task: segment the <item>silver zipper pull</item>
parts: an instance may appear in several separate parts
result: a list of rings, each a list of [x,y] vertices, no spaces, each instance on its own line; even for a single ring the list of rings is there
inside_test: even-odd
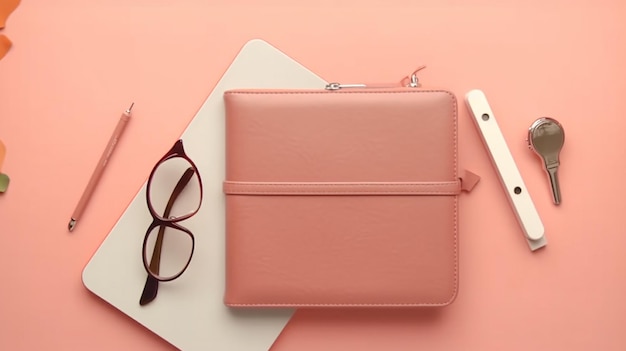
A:
[[[345,88],[364,88],[368,87],[364,84],[342,84],[335,82],[326,85],[325,89],[328,90],[337,90]]]
[[[392,88],[405,86],[406,87],[416,88],[421,86],[419,80],[417,76],[417,72],[425,68],[427,66],[421,66],[414,70],[410,75],[403,78],[399,84],[370,85],[362,84],[342,84],[337,82],[333,82],[326,85],[324,89],[333,91],[342,89],[347,88]]]
[[[417,72],[427,67],[424,65],[422,65],[415,70],[408,76],[402,79],[402,85],[408,87],[414,88],[421,87],[421,85],[417,76]]]
[[[402,86],[399,84],[342,84],[335,82],[326,85],[325,88],[327,90],[338,90],[346,88],[394,88]]]
[[[408,82],[408,87],[414,87],[412,88],[418,87],[420,86],[419,81],[416,74],[412,74],[410,77],[409,84]]]

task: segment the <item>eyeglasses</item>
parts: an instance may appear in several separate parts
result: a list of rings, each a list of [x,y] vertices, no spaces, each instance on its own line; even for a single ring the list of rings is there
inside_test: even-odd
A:
[[[140,300],[140,305],[145,305],[156,298],[159,282],[167,282],[175,280],[183,274],[189,265],[194,252],[195,242],[193,233],[178,223],[195,215],[201,207],[203,193],[201,178],[196,165],[185,153],[182,140],[178,140],[174,145],[157,163],[152,170],[148,179],[146,193],[147,206],[153,219],[147,230],[143,241],[142,254],[143,265],[148,275]]]

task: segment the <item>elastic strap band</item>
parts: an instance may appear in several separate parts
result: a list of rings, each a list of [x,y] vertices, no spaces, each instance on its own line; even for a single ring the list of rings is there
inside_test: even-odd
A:
[[[440,182],[248,182],[226,181],[223,184],[223,190],[225,194],[230,195],[458,195],[461,191],[461,179],[456,181]]]

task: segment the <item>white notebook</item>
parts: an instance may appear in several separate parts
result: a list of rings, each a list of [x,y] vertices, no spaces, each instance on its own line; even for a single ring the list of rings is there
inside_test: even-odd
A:
[[[224,282],[224,198],[222,190],[225,168],[223,91],[235,88],[323,88],[326,82],[263,40],[252,40],[244,46],[181,137],[187,154],[194,160],[203,179],[204,196],[200,211],[193,217],[184,221],[183,225],[194,233],[196,244],[194,255],[188,268],[182,276],[173,282],[159,284],[158,297],[147,306],[139,306],[139,299],[147,276],[141,260],[142,241],[146,230],[152,220],[146,205],[144,184],[83,271],[83,284],[92,292],[181,350],[260,351],[269,350],[294,311],[265,310],[247,311],[230,309],[223,304]],[[151,170],[146,168],[146,178]]]

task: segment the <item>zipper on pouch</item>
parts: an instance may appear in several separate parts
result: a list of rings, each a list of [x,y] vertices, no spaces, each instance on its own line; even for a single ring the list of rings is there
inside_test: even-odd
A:
[[[399,83],[393,84],[394,83],[388,84],[342,84],[337,82],[329,83],[325,86],[326,90],[334,91],[343,89],[347,89],[388,88],[397,88],[402,87],[419,88],[421,85],[417,76],[417,72],[425,68],[427,66],[420,66],[409,75],[403,78]]]

